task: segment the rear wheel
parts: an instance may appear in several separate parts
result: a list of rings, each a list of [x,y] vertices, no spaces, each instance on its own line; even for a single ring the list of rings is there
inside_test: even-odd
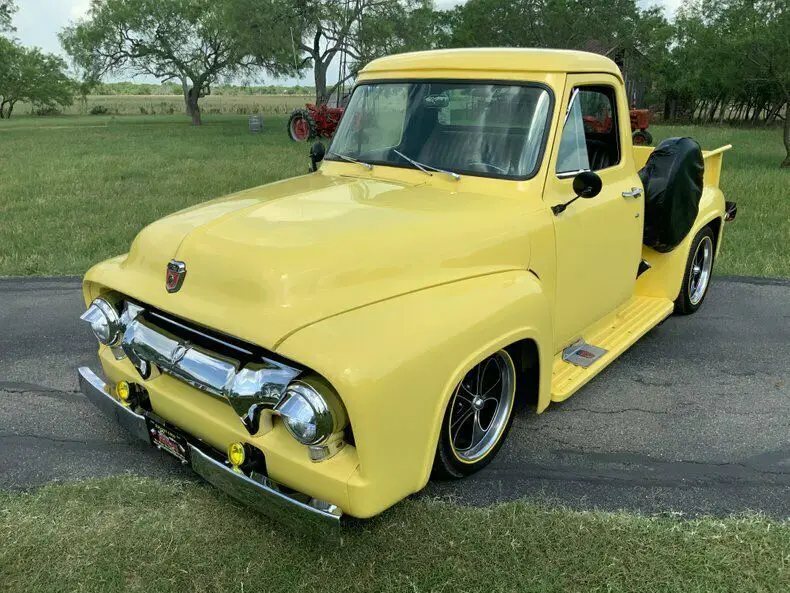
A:
[[[680,293],[675,303],[675,311],[680,314],[690,314],[696,312],[702,304],[707,292],[712,272],[715,250],[714,246],[715,242],[714,233],[710,227],[706,227],[697,234],[692,242]]]
[[[308,109],[296,109],[290,116],[287,127],[290,139],[294,141],[306,141],[315,137],[315,132],[316,128],[314,119]]]
[[[648,145],[652,144],[653,140],[652,135],[646,130],[635,130],[632,135],[632,140],[634,145]]]
[[[512,414],[515,398],[516,376],[514,363],[506,350],[500,350],[474,366],[456,387],[445,412],[435,458],[433,472],[435,477],[446,479],[457,479],[476,472],[490,463],[502,445],[512,423]]]

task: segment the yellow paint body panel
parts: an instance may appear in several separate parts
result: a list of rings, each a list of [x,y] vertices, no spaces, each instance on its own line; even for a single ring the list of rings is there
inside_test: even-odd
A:
[[[605,191],[595,199],[577,201],[558,217],[549,208],[572,197],[571,181],[553,175],[567,98],[575,84],[602,84],[614,87],[620,111],[628,108],[619,71],[609,59],[585,53],[541,50],[455,50],[401,55],[374,61],[361,72],[359,80],[430,78],[526,81],[544,84],[554,95],[546,149],[537,174],[524,182],[464,175],[460,182],[410,169],[377,165],[370,172],[353,163],[325,161],[317,173],[254,188],[173,214],[140,231],[128,254],[97,264],[86,274],[84,288],[86,303],[102,293],[117,292],[177,316],[259,346],[316,371],[334,386],[346,408],[356,442],[331,459],[316,464],[278,422],[266,417],[258,434],[250,436],[228,404],[164,375],[145,381],[155,413],[220,450],[235,441],[246,441],[264,451],[273,480],[339,506],[346,513],[363,518],[374,515],[427,484],[444,412],[456,383],[482,358],[520,340],[532,340],[538,351],[538,413],[553,400],[565,399],[670,312],[681,282],[690,239],[666,255],[641,247],[642,200],[626,201],[619,194],[639,183],[636,173],[651,149],[631,147],[627,118],[621,118],[622,157],[618,166],[600,172]],[[695,230],[723,216],[725,203],[717,184],[722,152],[706,157],[706,185]],[[581,336],[611,352],[583,374],[556,360],[566,344]],[[133,367],[102,348],[99,355],[105,374],[112,380],[141,381]],[[166,264],[172,259],[185,260],[188,272],[181,290],[170,295],[164,285]],[[647,257],[654,269],[635,279],[639,257]]]

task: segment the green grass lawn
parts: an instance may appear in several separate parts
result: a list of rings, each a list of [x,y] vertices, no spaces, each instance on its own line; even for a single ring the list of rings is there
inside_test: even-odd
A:
[[[311,592],[517,592],[631,591],[641,593],[730,591],[734,592],[787,591],[790,587],[790,525],[755,517],[693,520],[560,510],[526,503],[510,503],[486,509],[465,509],[435,500],[406,501],[373,521],[344,530],[340,539],[324,539],[260,518],[208,486],[126,477],[46,487],[34,493],[0,493],[0,590],[12,592],[220,591]]]
[[[3,165],[0,195],[0,275],[81,274],[94,262],[126,251],[133,237],[143,226],[165,214],[229,192],[306,172],[308,147],[287,140],[284,116],[267,116],[263,135],[248,134],[246,116],[207,116],[203,127],[193,128],[184,116],[70,117],[24,118],[0,121],[0,161]],[[783,154],[779,130],[741,130],[726,128],[653,128],[657,138],[678,134],[691,135],[708,148],[731,142],[736,148],[725,156],[722,184],[728,198],[739,202],[738,220],[729,226],[717,273],[790,277],[790,259],[787,246],[790,242],[790,171],[777,168]]]

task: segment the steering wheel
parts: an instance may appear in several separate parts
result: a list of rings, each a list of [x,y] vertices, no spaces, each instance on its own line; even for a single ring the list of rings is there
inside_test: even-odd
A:
[[[470,167],[478,166],[482,166],[491,169],[495,170],[503,174],[508,174],[508,171],[503,168],[493,164],[480,161],[470,162],[466,165]]]

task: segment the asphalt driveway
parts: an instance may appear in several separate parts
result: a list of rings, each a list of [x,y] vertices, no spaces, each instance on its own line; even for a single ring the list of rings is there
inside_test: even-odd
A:
[[[523,497],[552,501],[576,508],[629,509],[651,513],[726,514],[754,509],[780,518],[790,515],[790,281],[776,280],[716,278],[703,308],[692,317],[672,317],[654,330],[566,403],[553,406],[542,415],[526,414],[519,416],[498,458],[482,473],[458,483],[432,483],[421,495],[449,497],[466,504],[482,505]],[[156,476],[192,477],[176,461],[132,440],[102,416],[77,390],[76,366],[95,365],[95,339],[77,318],[83,309],[78,278],[57,279],[0,279],[0,489],[27,488],[50,482],[127,473]]]

